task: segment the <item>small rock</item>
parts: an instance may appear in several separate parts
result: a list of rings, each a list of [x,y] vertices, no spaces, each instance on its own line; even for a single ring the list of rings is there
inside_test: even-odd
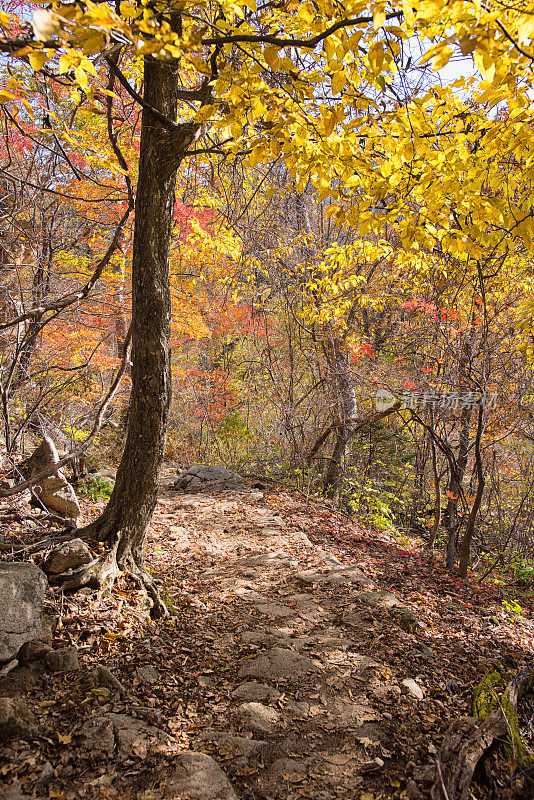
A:
[[[243,482],[239,475],[219,466],[200,465],[196,465],[180,471],[176,480],[173,485],[174,490],[181,490],[188,493],[201,492],[210,492],[228,490],[232,491],[243,489]]]
[[[246,728],[255,732],[268,734],[275,732],[281,721],[280,715],[275,709],[257,702],[248,702],[243,704],[236,710],[235,715],[239,722]]]
[[[171,775],[163,781],[164,794],[165,800],[182,800],[186,798],[190,800],[239,800],[224,772],[214,760],[206,754],[192,751],[185,751],[176,757],[174,769]]]
[[[327,572],[320,572],[316,570],[305,570],[294,574],[295,579],[301,583],[307,585],[324,584],[339,585],[349,583],[355,584],[364,587],[370,587],[373,585],[371,580],[360,570],[356,568],[339,566]]]
[[[405,791],[405,796],[410,800],[423,800],[423,794],[422,794],[414,780],[410,780],[407,784]]]
[[[93,556],[88,546],[80,538],[74,538],[53,549],[48,555],[42,564],[42,568],[45,573],[52,578],[69,570],[75,570],[84,565],[91,563]]]
[[[232,760],[236,766],[244,766],[251,758],[258,757],[264,752],[269,745],[267,741],[246,738],[229,734],[225,732],[215,731],[207,731],[208,738],[216,744],[221,756]]]
[[[50,652],[52,648],[39,639],[35,639],[24,644],[19,651],[18,658],[22,665],[27,665],[44,658]]]
[[[362,593],[358,596],[358,600],[373,608],[381,608],[388,609],[400,606],[400,602],[396,596],[386,591],[380,590],[375,591],[367,591]]]
[[[36,732],[36,722],[34,716],[27,706],[26,702],[21,699],[14,698],[0,697],[0,739],[21,738],[31,738]]]
[[[89,751],[93,757],[98,758],[105,756],[110,758],[114,755],[115,747],[115,740],[113,724],[111,720],[107,717],[98,717],[89,719],[83,723],[82,734],[84,738],[84,747]]]
[[[384,761],[379,757],[375,757],[372,761],[365,762],[360,765],[360,770],[363,772],[372,772],[381,770],[384,766]]]
[[[112,481],[116,481],[116,472],[111,469],[103,469],[91,474],[93,478],[98,478],[111,479]]]
[[[158,670],[154,667],[150,665],[146,665],[138,668],[137,673],[141,684],[153,684],[159,682],[160,676]]]
[[[418,700],[424,700],[424,695],[422,690],[418,683],[412,678],[405,678],[401,682],[409,694],[413,697]]]
[[[259,577],[260,572],[259,574],[258,570],[252,568],[248,568],[248,569],[243,570],[241,574],[243,578],[255,578]]]
[[[81,509],[76,495],[73,488],[64,476],[61,470],[58,470],[57,474],[43,479],[33,487],[33,492],[38,499],[35,504],[42,504],[49,510],[65,517],[76,519],[81,513]]]
[[[44,786],[48,785],[55,776],[55,772],[53,767],[50,762],[46,762],[44,765],[40,775],[37,781],[37,785]]]
[[[115,691],[123,694],[125,693],[125,689],[121,682],[106,668],[100,665],[99,664],[91,673],[92,680],[95,686],[103,686],[108,688],[112,691]]]
[[[74,671],[80,669],[77,650],[76,646],[68,646],[48,653],[45,658],[45,663],[48,670],[54,673],[58,673]]]
[[[393,614],[403,629],[409,632],[413,632],[418,625],[420,625],[418,618],[412,611],[404,607],[398,607],[393,609]]]
[[[239,672],[239,677],[257,677],[267,679],[273,679],[287,677],[294,677],[303,675],[310,671],[316,671],[316,667],[310,659],[291,650],[278,647],[274,647],[253,659],[245,659]]]
[[[298,718],[303,719],[309,716],[310,712],[310,702],[302,700],[299,701],[290,699],[286,702],[285,707],[286,712],[289,712],[293,718]]]
[[[37,685],[39,681],[37,673],[33,669],[23,666],[18,666],[0,680],[0,696],[9,697],[19,697],[26,694]]]
[[[460,693],[460,687],[457,681],[453,679],[447,679],[444,684],[444,688],[447,693],[452,695],[456,695]]]
[[[247,681],[232,691],[231,696],[236,699],[255,702],[270,701],[275,701],[282,695],[277,690],[265,684],[253,681]]]
[[[144,759],[149,752],[169,755],[175,750],[176,742],[170,736],[154,726],[148,724],[142,720],[134,718],[123,714],[109,713],[104,715],[92,717],[83,722],[81,730],[84,740],[84,747],[93,754],[111,757],[115,754],[115,748],[120,759],[136,757]]]

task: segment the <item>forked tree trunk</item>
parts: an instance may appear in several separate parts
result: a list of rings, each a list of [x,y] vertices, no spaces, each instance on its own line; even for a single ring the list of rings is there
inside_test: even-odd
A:
[[[198,126],[187,124],[171,127],[144,106],[142,116],[138,181],[136,194],[132,268],[132,385],[127,436],[112,495],[102,515],[80,533],[86,537],[106,542],[109,547],[108,559],[103,565],[103,577],[112,577],[117,568],[127,570],[138,577],[154,600],[153,615],[159,615],[165,610],[143,565],[143,554],[147,530],[156,504],[159,474],[164,454],[171,394],[170,352],[171,306],[169,283],[169,254],[177,169],[189,146],[196,137]],[[173,63],[157,61],[147,56],[144,66],[144,102],[171,120],[176,120],[179,84]]]

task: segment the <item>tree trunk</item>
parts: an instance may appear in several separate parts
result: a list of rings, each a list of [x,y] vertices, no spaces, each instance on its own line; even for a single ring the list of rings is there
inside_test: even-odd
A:
[[[455,464],[451,464],[451,475],[449,483],[449,496],[446,515],[447,521],[447,539],[446,568],[451,572],[454,568],[456,549],[456,537],[460,522],[458,507],[463,487],[463,480],[467,464],[469,448],[470,432],[470,426],[472,414],[472,408],[462,409],[461,418],[461,425],[458,456]]]
[[[132,261],[132,386],[127,436],[112,495],[101,517],[84,529],[83,535],[106,542],[111,550],[105,566],[105,577],[113,576],[117,566],[137,576],[152,597],[154,616],[166,612],[142,563],[146,534],[157,500],[158,481],[164,454],[171,394],[170,350],[171,306],[169,284],[169,254],[177,168],[198,131],[198,125],[188,124],[171,126],[150,111],[151,106],[173,122],[177,115],[178,92],[177,65],[146,57],[144,65],[144,100],[147,105],[143,108]]]
[[[451,472],[449,486],[449,498],[447,506],[447,537],[446,568],[453,572],[456,552],[456,540],[460,522],[458,511],[458,505],[463,489],[463,481],[468,459],[470,436],[470,427],[472,416],[472,408],[463,406],[460,418],[460,430],[457,462],[450,461],[450,468]],[[460,393],[465,383],[470,371],[472,347],[471,337],[467,336],[461,345],[459,351],[458,380],[458,389]]]
[[[323,480],[324,491],[331,496],[335,496],[339,489],[342,473],[343,461],[348,455],[349,446],[354,434],[357,410],[356,394],[352,385],[350,365],[339,340],[335,339],[332,344],[331,365],[337,397],[337,403],[339,410],[339,425],[333,450]]]
[[[431,424],[432,428],[429,434],[429,440],[431,449],[433,482],[434,486],[434,519],[427,546],[429,550],[434,548],[441,521],[441,502],[440,483],[438,471],[436,447],[433,436],[434,428],[434,415],[431,411]]]
[[[476,471],[478,484],[474,502],[469,515],[463,539],[460,548],[459,571],[460,576],[464,578],[467,576],[471,544],[475,529],[476,520],[482,501],[483,494],[485,486],[485,481],[481,451],[481,440],[483,431],[484,405],[482,402],[478,412],[478,420],[475,447],[475,455]]]

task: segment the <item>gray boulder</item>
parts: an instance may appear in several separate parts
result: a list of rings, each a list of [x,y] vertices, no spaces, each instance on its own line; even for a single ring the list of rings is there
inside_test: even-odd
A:
[[[266,679],[276,679],[302,676],[311,671],[317,671],[317,668],[310,659],[286,648],[274,647],[252,659],[247,658],[241,661],[242,665],[238,673],[240,678],[247,677]]]
[[[190,800],[239,800],[224,772],[212,758],[203,753],[191,751],[185,751],[176,758],[174,770],[169,780],[165,782],[164,797],[168,800],[182,800],[186,798]]]
[[[111,757],[116,754],[121,759],[136,757],[144,759],[149,752],[170,755],[175,751],[176,743],[174,739],[163,731],[140,720],[123,714],[113,713],[89,718],[82,723],[81,731],[83,738],[83,747],[96,757]]]
[[[6,740],[12,738],[31,738],[36,732],[36,722],[34,717],[23,700],[16,698],[0,697],[0,740]]]
[[[93,557],[89,548],[80,538],[75,538],[66,542],[51,550],[42,565],[43,571],[52,578],[69,570],[74,570],[86,564],[92,563]]]
[[[229,490],[232,491],[243,489],[243,482],[239,475],[229,470],[219,466],[195,465],[179,473],[177,478],[173,485],[174,489],[190,493],[206,491],[205,492]]]
[[[80,669],[77,650],[75,646],[71,645],[66,647],[60,648],[56,650],[50,650],[44,658],[46,667],[50,672],[59,673],[75,671]]]
[[[239,699],[252,702],[258,702],[274,700],[278,700],[281,695],[277,690],[265,684],[254,681],[247,681],[239,686],[231,692],[231,696],[235,699]]]
[[[34,639],[24,644],[21,648],[18,654],[18,661],[23,665],[28,665],[32,663],[43,659],[52,649],[49,645],[39,639]]]
[[[258,702],[247,702],[240,705],[234,713],[237,720],[245,729],[263,734],[273,734],[281,723],[280,714],[273,708]]]
[[[23,644],[38,637],[41,631],[42,617],[42,609],[47,583],[46,575],[33,564],[25,563],[2,563],[0,567],[0,664],[12,660]]]

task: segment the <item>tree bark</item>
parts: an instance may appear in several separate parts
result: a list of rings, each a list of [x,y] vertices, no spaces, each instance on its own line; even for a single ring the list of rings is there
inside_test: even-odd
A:
[[[470,435],[470,426],[472,414],[472,408],[462,409],[461,418],[461,427],[460,431],[458,456],[455,464],[451,464],[451,475],[449,483],[449,497],[447,505],[447,537],[446,568],[451,572],[454,568],[456,549],[456,537],[460,522],[458,507],[463,487],[463,481],[468,459]]]
[[[429,433],[429,439],[431,451],[432,465],[432,470],[434,489],[434,519],[427,546],[428,550],[434,548],[441,521],[441,502],[440,483],[438,471],[436,446],[433,438],[434,418],[433,412],[431,412],[431,425],[432,429]]]
[[[143,555],[146,533],[156,504],[159,476],[164,454],[171,394],[170,350],[171,306],[169,283],[169,255],[177,168],[196,136],[199,126],[193,124],[169,125],[149,109],[155,109],[171,121],[176,120],[178,104],[177,64],[146,57],[144,65],[144,106],[142,116],[138,180],[136,193],[132,267],[132,386],[126,443],[118,469],[114,490],[102,516],[82,531],[83,536],[107,542],[111,553],[102,565],[108,578],[114,574],[108,563],[111,557],[118,567],[134,574],[146,588],[154,603],[152,613],[156,616],[166,612],[143,565]]]
[[[341,479],[343,460],[348,454],[348,450],[354,428],[357,411],[356,395],[351,381],[350,366],[347,358],[342,349],[342,344],[334,338],[331,349],[329,353],[331,361],[330,367],[333,374],[333,380],[336,390],[339,413],[339,423],[337,427],[335,444],[323,480],[323,489],[328,496],[335,496],[339,489]]]
[[[477,430],[475,444],[475,456],[477,480],[477,489],[474,502],[469,515],[465,531],[460,548],[459,569],[459,575],[464,579],[467,575],[471,544],[474,533],[477,516],[481,506],[483,494],[485,486],[485,481],[481,451],[481,440],[483,431],[484,405],[482,402],[478,412],[478,417]]]

